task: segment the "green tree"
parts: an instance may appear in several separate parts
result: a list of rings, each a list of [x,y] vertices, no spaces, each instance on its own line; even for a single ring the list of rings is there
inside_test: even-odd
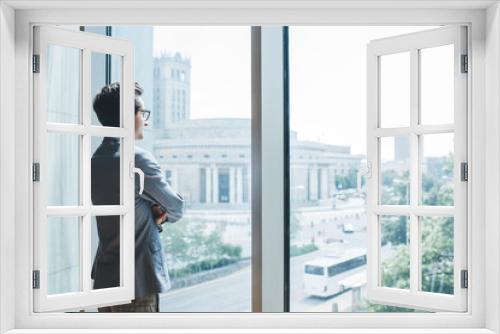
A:
[[[389,170],[384,170],[382,174],[381,195],[381,200],[382,204],[387,205],[404,205],[409,203],[409,171],[400,172],[392,169]]]
[[[234,245],[226,243],[222,240],[222,235],[225,227],[221,225],[210,231],[206,231],[206,222],[193,221],[185,218],[175,224],[166,225],[165,231],[162,234],[162,240],[166,254],[167,262],[174,268],[185,268],[189,272],[198,272],[202,270],[210,269],[223,263],[228,264],[241,259],[242,248],[238,245]]]
[[[388,244],[395,246],[402,244],[406,244],[408,239],[408,218],[405,216],[382,216],[385,222],[382,235],[381,236],[381,245],[384,246]]]
[[[420,221],[421,234],[420,247],[422,251],[421,259],[422,291],[453,294],[453,246],[454,226],[452,217],[419,217]],[[396,287],[405,289],[409,288],[409,250],[406,244],[409,231],[407,229],[406,217],[393,217],[388,218],[390,223],[384,225],[381,242],[382,246],[388,246],[392,248],[391,253],[382,263],[382,286]],[[426,205],[453,205],[453,190],[451,181],[453,177],[453,154],[445,157],[435,158],[427,167],[427,172],[422,174],[422,202]],[[407,188],[398,186],[402,180],[407,180],[408,175],[394,170],[386,170],[382,176],[382,196],[384,204],[400,204],[402,198],[406,199],[408,195]],[[413,310],[384,305],[371,304],[365,300],[362,307],[371,311],[384,312],[405,312]]]
[[[395,247],[394,246],[395,252],[390,257],[382,261],[382,286],[387,287],[403,289],[409,289],[410,271],[410,262],[409,249],[408,245],[400,245]]]
[[[422,291],[435,292],[449,294],[453,294],[453,239],[454,234],[453,227],[453,217],[421,217],[422,237]]]
[[[358,170],[352,168],[348,170],[347,175],[343,176],[344,175],[335,175],[335,184],[337,189],[349,189],[356,188],[357,186],[357,176]]]
[[[453,205],[453,155],[451,154],[441,157],[427,158],[426,170],[422,174],[422,200],[424,205],[442,205],[449,206]]]

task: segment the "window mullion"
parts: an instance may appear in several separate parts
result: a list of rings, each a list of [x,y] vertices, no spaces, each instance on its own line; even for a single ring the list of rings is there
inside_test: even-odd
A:
[[[251,305],[252,312],[262,312],[262,245],[261,241],[262,231],[262,218],[261,181],[262,177],[261,170],[262,145],[261,136],[262,113],[261,74],[261,27],[252,27],[251,32],[251,69],[252,73],[251,82],[252,99],[251,144],[251,174],[252,184],[251,197],[252,225],[251,229],[252,233],[251,239],[252,249],[252,286],[251,291],[252,301]],[[208,178],[211,179],[210,172]],[[209,197],[208,202],[212,202]]]
[[[416,131],[417,126],[419,122],[419,93],[420,89],[419,74],[419,56],[417,48],[410,51],[410,190],[410,206],[411,210],[410,215],[410,290],[414,292],[418,291],[420,279],[419,278],[419,265],[420,261],[419,250],[420,237],[419,218],[414,210],[419,206],[420,191],[419,187],[420,183],[420,163],[421,159],[419,151],[419,137]]]
[[[261,225],[261,232],[262,270],[261,274],[262,290],[262,312],[284,312],[284,301],[285,279],[284,275],[285,263],[284,241],[287,236],[284,235],[284,158],[284,135],[286,130],[284,126],[284,85],[283,28],[278,26],[261,28],[261,148],[261,212],[262,216]]]
[[[85,210],[85,214],[81,222],[81,229],[82,233],[81,242],[81,258],[80,267],[82,290],[85,293],[90,293],[91,289],[90,271],[92,262],[91,253],[91,197],[91,135],[88,131],[91,124],[91,112],[89,103],[91,94],[91,79],[90,75],[91,61],[90,49],[83,49],[81,67],[81,97],[80,106],[82,122],[86,132],[83,136],[82,150],[80,156],[82,160],[81,186],[80,187],[82,193],[83,203]]]

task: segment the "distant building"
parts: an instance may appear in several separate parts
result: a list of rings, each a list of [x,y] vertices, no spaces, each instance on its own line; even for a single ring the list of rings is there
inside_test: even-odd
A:
[[[197,119],[179,122],[167,128],[163,139],[157,139],[154,148],[154,152],[167,179],[175,189],[181,193],[190,207],[214,207],[229,208],[248,207],[250,200],[251,178],[251,132],[250,119]],[[291,193],[292,201],[298,203],[317,202],[331,198],[336,191],[335,184],[335,175],[345,175],[349,169],[358,169],[364,156],[350,154],[350,148],[346,146],[327,145],[314,142],[298,141],[296,134],[292,132],[291,143],[293,149],[291,159]]]
[[[154,59],[154,67],[153,74],[154,80],[153,103],[153,126],[157,129],[164,129],[169,126],[178,122],[190,119],[190,89],[191,63],[189,58],[183,58],[180,53],[175,53],[174,55],[164,54]]]
[[[347,176],[350,169],[359,170],[362,161],[365,157],[362,155],[352,155],[349,146],[331,145],[308,141],[299,141],[295,132],[292,132],[290,140],[291,151],[290,174],[292,188],[290,189],[292,202],[299,203],[304,203],[318,202],[332,198],[336,191],[335,180],[337,175],[342,176]]]
[[[198,208],[248,209],[251,198],[251,119],[191,119],[190,101],[191,97],[191,60],[177,53],[164,53],[154,59],[153,74],[153,104],[152,123],[154,130],[154,139],[152,149],[167,179],[175,189],[183,195],[189,207]],[[349,169],[358,169],[364,156],[351,154],[348,146],[327,145],[315,142],[298,141],[296,133],[292,132],[291,139],[292,150],[291,163],[291,198],[294,203],[306,204],[317,203],[331,199],[337,190],[335,186],[336,175],[348,175]]]

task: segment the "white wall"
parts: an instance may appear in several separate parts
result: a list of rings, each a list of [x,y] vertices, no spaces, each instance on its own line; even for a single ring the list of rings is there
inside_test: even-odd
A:
[[[500,261],[500,250],[499,245],[500,231],[499,227],[500,213],[500,158],[500,119],[499,115],[500,107],[500,6],[496,4],[490,7],[487,12],[486,29],[486,91],[486,148],[486,155],[488,163],[486,165],[486,201],[485,205],[486,223],[490,224],[486,236],[486,253]],[[500,290],[498,285],[499,271],[499,265],[486,267],[485,277],[487,286],[493,287],[486,291],[486,327],[496,332],[500,331],[500,303]]]
[[[15,177],[14,168],[14,147],[11,143],[14,137],[15,107],[13,99],[5,97],[14,97],[14,83],[8,80],[14,76],[14,10],[5,4],[0,3],[0,120],[0,154],[2,158],[0,166],[0,223],[0,260],[0,271],[2,278],[0,288],[0,309],[4,310],[1,315],[0,322],[0,333],[14,328],[14,256],[14,239],[11,231],[7,231],[6,223],[14,224],[14,211],[8,208],[14,208],[14,193],[13,193]]]

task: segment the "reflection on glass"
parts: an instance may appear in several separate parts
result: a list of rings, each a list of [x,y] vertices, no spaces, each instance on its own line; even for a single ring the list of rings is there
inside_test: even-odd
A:
[[[93,155],[91,161],[91,197],[93,205],[119,205],[121,202],[121,164],[120,166],[121,139],[112,137],[92,137],[91,142]]]
[[[121,216],[93,216],[91,230],[91,247],[93,263],[91,273],[91,277],[93,281],[92,289],[100,289],[120,286],[120,228],[121,224],[120,220]]]
[[[422,196],[421,201],[423,205],[451,206],[454,205],[454,191],[453,187],[454,161],[454,133],[447,133],[443,134],[422,135],[422,164],[421,168],[422,172]]]
[[[91,118],[91,124],[97,126],[103,126],[120,127],[122,118],[121,115],[121,99],[120,90],[116,89],[121,85],[122,75],[122,57],[117,55],[99,53],[97,52],[92,52],[91,57],[91,86],[92,100],[88,102],[91,103],[93,112]],[[116,91],[116,93],[111,100],[96,100],[96,98],[103,89]],[[111,73],[110,82],[111,86],[106,86],[105,83],[106,64],[111,64]]]
[[[49,122],[66,123],[71,123],[76,124],[81,122],[80,103],[80,90],[81,50],[77,49],[53,45],[49,45],[47,51],[47,118]]]
[[[47,252],[47,261],[48,269],[47,274],[48,294],[57,294],[81,291],[80,272],[80,259],[81,255],[80,250],[80,217],[48,217],[47,228],[47,241],[49,246]]]
[[[410,125],[410,56],[409,52],[388,55],[380,56],[380,126],[384,128],[391,127],[406,127]]]
[[[453,263],[454,259],[453,255],[454,251],[453,245],[454,241],[454,230],[453,217],[420,217],[421,239],[421,245],[422,253],[421,260],[422,270],[421,274],[422,278],[422,291],[450,294],[454,293],[453,279],[454,267]]]
[[[409,238],[410,232],[409,217],[405,216],[379,216],[380,234],[380,245],[381,261],[380,265],[381,275],[381,279],[380,286],[387,287],[405,289],[409,289],[410,285],[410,265],[409,246],[410,242]]]
[[[80,181],[81,159],[80,155],[81,135],[62,133],[55,133],[49,132],[47,135],[47,167],[40,171],[47,174],[47,205],[52,206],[60,206],[81,205],[80,192]]]
[[[453,124],[454,118],[454,45],[443,46],[425,49],[420,50],[420,57],[421,71],[420,75],[421,83],[421,124]]]
[[[385,205],[408,205],[410,196],[409,158],[410,158],[409,136],[398,136],[394,137],[384,137],[380,138],[380,204]]]

